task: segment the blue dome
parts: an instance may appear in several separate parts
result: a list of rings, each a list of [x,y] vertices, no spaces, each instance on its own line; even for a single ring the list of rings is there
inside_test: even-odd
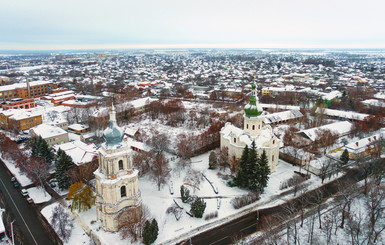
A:
[[[124,132],[123,131],[116,123],[116,121],[110,121],[108,127],[104,130],[103,135],[104,139],[106,140],[106,144],[109,145],[113,145],[121,143],[124,136]]]
[[[106,144],[107,146],[116,145],[121,143],[124,136],[124,132],[123,131],[117,124],[116,119],[116,114],[115,110],[113,105],[110,111],[110,118],[108,126],[104,131],[103,134],[104,139],[106,140]]]

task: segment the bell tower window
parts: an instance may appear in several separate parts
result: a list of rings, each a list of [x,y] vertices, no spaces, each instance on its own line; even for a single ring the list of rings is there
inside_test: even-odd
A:
[[[255,125],[253,125],[252,128],[252,130],[255,130]]]
[[[126,197],[126,187],[124,186],[122,186],[120,190],[121,194],[121,197]]]
[[[120,159],[118,163],[119,167],[119,170],[123,170],[123,161],[121,160]]]
[[[234,138],[234,143],[236,143],[236,138]]]

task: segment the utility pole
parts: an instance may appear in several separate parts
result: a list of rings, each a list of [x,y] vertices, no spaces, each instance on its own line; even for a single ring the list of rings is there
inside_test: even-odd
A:
[[[12,241],[12,245],[15,245],[14,240],[13,224],[15,221],[14,219],[11,223],[11,229]]]

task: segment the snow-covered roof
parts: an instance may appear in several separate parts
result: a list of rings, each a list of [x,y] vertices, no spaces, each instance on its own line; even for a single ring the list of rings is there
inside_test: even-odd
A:
[[[329,116],[333,116],[342,118],[358,120],[364,120],[367,116],[368,118],[369,114],[359,113],[351,111],[344,111],[332,109],[322,109],[318,107],[316,111],[316,113],[321,113],[322,110],[324,110],[324,114]]]
[[[27,109],[10,109],[12,110],[7,110],[2,112],[5,116],[9,116],[10,119],[18,121],[24,119],[36,117],[42,115],[42,112],[37,110]]]
[[[378,99],[384,99],[385,101],[385,93],[383,92],[379,92],[375,94],[374,97]]]
[[[306,135],[310,140],[315,141],[317,136],[317,131],[320,130],[329,130],[335,135],[340,135],[338,136],[344,135],[350,132],[351,131],[352,123],[351,123],[347,121],[342,121],[344,122],[338,122],[325,125],[318,127],[308,129],[299,131],[298,133],[300,133]]]
[[[252,142],[255,141],[256,147],[259,148],[263,148],[263,145],[267,142],[271,140],[274,135],[270,126],[268,125],[264,126],[261,130],[261,131],[260,135],[252,136],[248,134],[247,134],[241,129],[235,126],[228,122],[227,122],[220,132],[223,136],[225,138],[229,140],[232,145],[232,140],[231,140],[233,136],[237,137],[242,145],[247,145],[251,147]]]
[[[94,159],[93,158],[98,156],[97,149],[95,145],[93,144],[87,144],[81,141],[78,140],[70,142],[59,145],[54,146],[54,149],[57,150],[60,148],[62,150],[68,155],[72,158],[73,162],[77,165],[79,165],[90,162]]]
[[[27,88],[27,83],[15,83],[15,84],[0,86],[0,92],[12,90],[14,90],[18,88]],[[31,81],[33,82],[29,82],[30,87],[40,85],[49,84],[53,82],[51,81]]]
[[[263,108],[269,108],[285,110],[300,110],[300,106],[286,105],[270,104],[259,103],[259,105]]]
[[[73,125],[69,125],[68,128],[68,129],[76,131],[80,131],[84,129],[87,129],[90,128],[86,125],[78,124],[71,124]]]
[[[298,118],[303,117],[303,114],[298,110],[290,110],[288,111],[278,112],[270,114],[264,115],[264,122],[267,124],[285,121],[285,120],[289,120]]]
[[[327,100],[331,100],[337,97],[341,97],[342,95],[343,94],[339,91],[332,91],[329,93],[325,93],[322,95],[322,99]]]
[[[363,104],[368,105],[379,107],[385,107],[385,102],[375,99],[369,99],[362,101]]]
[[[68,133],[64,130],[58,127],[49,125],[47,124],[41,124],[31,129],[36,135],[40,136],[44,139],[45,139],[61,135],[66,134]]]
[[[345,148],[349,151],[356,154],[364,151],[368,149],[367,148],[370,144],[379,140],[380,138],[380,134],[376,134],[369,137],[364,138],[357,141],[352,142],[346,145]]]

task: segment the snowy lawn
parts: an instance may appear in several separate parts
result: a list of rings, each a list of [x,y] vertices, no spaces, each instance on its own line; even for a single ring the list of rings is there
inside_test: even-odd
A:
[[[70,245],[77,244],[87,244],[85,245],[91,244],[89,236],[87,235],[78,223],[74,221],[71,236],[67,243],[63,243],[66,244]],[[61,205],[58,203],[54,203],[42,209],[41,212],[50,224],[53,210],[56,206]],[[65,207],[65,212],[70,212],[66,209]]]
[[[34,203],[39,204],[39,203],[43,203],[48,201],[51,200],[51,196],[42,188],[38,187],[35,187],[27,189],[28,192],[30,197],[33,199]]]
[[[24,173],[23,173],[16,167],[14,162],[12,161],[6,160],[8,159],[1,158],[1,159],[6,165],[9,170],[15,177],[21,186],[27,186],[33,183],[32,182]]]
[[[279,194],[290,189],[279,190],[281,182],[290,178],[294,175],[294,171],[298,171],[300,169],[280,160],[275,172],[271,174],[269,182],[259,201],[239,209],[234,209],[231,203],[232,198],[247,194],[247,191],[234,187],[227,186],[227,181],[218,177],[217,172],[224,172],[220,170],[208,170],[208,160],[209,152],[193,158],[192,159],[191,168],[187,167],[184,168],[176,167],[178,159],[169,163],[172,170],[168,184],[164,185],[159,192],[156,185],[148,176],[139,178],[139,186],[141,193],[143,202],[149,209],[153,217],[158,221],[159,227],[159,236],[154,244],[164,243],[167,241],[187,233],[188,234],[194,231],[207,229],[220,224],[225,221],[232,219],[242,212],[246,212],[258,207],[275,205],[279,202],[286,201]],[[112,233],[106,232],[101,228],[101,223],[97,221],[95,206],[86,212],[79,213],[80,218],[97,234],[102,242],[114,240],[114,244],[127,244],[128,240],[120,240],[120,233]],[[180,196],[180,187],[182,184],[189,189],[191,194],[196,195],[203,198],[207,205],[202,219],[190,217],[185,211],[190,211],[191,204],[182,203]],[[166,211],[170,206],[174,205],[174,200],[183,207],[182,214],[178,222],[173,214],[167,214]],[[314,176],[308,182],[310,188],[315,188],[321,184],[320,179]],[[218,210],[218,217],[207,221],[204,219],[205,215]],[[207,180],[203,178],[202,173],[211,181],[218,190],[217,195]],[[290,193],[286,198],[292,198],[294,194]],[[198,177],[199,181],[194,180],[193,175]],[[171,184],[174,194],[170,194]],[[221,206],[217,210],[218,204],[218,199]],[[185,184],[195,185],[194,187]],[[169,159],[173,155],[168,155]]]

